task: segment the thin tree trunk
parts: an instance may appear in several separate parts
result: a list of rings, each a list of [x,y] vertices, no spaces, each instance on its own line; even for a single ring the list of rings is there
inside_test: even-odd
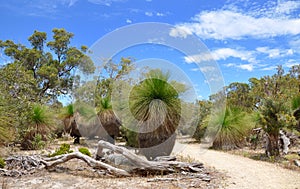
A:
[[[267,135],[266,141],[267,139],[266,144],[266,154],[268,157],[273,156],[278,156],[279,154],[278,136],[278,134],[270,134],[272,133],[268,134]]]

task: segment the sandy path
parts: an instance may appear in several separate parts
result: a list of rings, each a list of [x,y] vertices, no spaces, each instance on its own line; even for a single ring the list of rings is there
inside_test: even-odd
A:
[[[175,152],[193,158],[202,162],[207,166],[216,168],[218,170],[224,171],[229,177],[226,183],[225,188],[229,188],[244,189],[249,188],[278,189],[300,189],[300,173],[292,170],[285,169],[270,163],[257,161],[239,156],[217,151],[209,150],[201,150],[199,144],[187,144],[176,143]]]

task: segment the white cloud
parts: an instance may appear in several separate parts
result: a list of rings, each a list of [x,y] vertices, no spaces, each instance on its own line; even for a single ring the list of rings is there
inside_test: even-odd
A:
[[[238,58],[238,59],[252,63],[256,63],[256,60],[253,52],[251,51],[237,50],[229,48],[221,48],[215,50],[210,53],[206,53],[188,56],[184,57],[185,62],[188,63],[200,63],[205,61],[209,61],[216,60],[214,61],[223,60],[233,57],[231,58]]]
[[[238,68],[243,70],[252,71],[253,71],[254,67],[254,65],[252,64],[238,64],[231,63],[224,65],[227,67],[233,67]]]
[[[161,16],[165,16],[165,14],[158,12],[157,11],[156,16],[163,17]]]
[[[117,2],[124,2],[127,0],[87,0],[91,3],[100,5],[111,6],[112,3]]]
[[[278,58],[287,56],[292,55],[294,54],[294,50],[290,49],[279,49],[273,48],[275,49],[271,49],[268,47],[257,47],[256,50],[261,53],[266,54],[267,54],[269,58]]]
[[[284,67],[286,67],[291,68],[292,66],[299,65],[299,62],[293,59],[291,59],[287,61],[284,65]]]
[[[145,12],[145,15],[151,17],[153,16],[153,13],[151,12],[147,12],[149,11]]]
[[[63,0],[64,3],[65,1],[66,5],[67,3],[69,7],[73,6],[78,0]]]
[[[132,20],[128,19],[126,19],[126,23],[131,24],[132,22]]]
[[[249,51],[239,50],[237,50],[229,48],[220,48],[222,49],[218,49],[212,52],[212,54],[216,61],[217,60],[224,60],[230,57],[237,58],[238,58],[244,61],[252,62],[256,62],[255,58],[254,57],[253,52]]]
[[[269,71],[276,70],[277,66],[267,66],[269,67],[265,67],[259,70],[265,71]]]
[[[255,53],[251,51],[238,50],[229,48],[222,48],[214,50],[210,53],[206,53],[188,56],[184,57],[185,62],[188,63],[199,63],[216,60],[217,61],[221,60],[225,60],[229,58],[236,58],[249,63],[243,64],[239,64],[229,63],[224,66],[229,67],[233,67],[245,70],[252,71],[257,63],[257,61],[255,57]],[[203,66],[205,67],[195,68],[190,71],[201,71],[204,73],[217,71],[215,70],[217,69],[211,66]]]
[[[193,68],[192,67],[191,71],[196,71],[194,72],[199,71],[200,71],[204,73],[210,73],[217,72],[217,70],[218,68],[211,66],[201,66],[203,67]]]
[[[237,69],[238,68],[249,71],[253,71],[254,67],[253,64],[240,64],[242,65],[237,65]]]
[[[193,68],[189,70],[195,72],[200,71],[200,69],[198,68]]]
[[[186,38],[188,35],[192,35],[193,33],[187,26],[181,25],[180,27],[179,25],[171,29],[171,31],[169,33],[170,36],[173,37],[179,37]]]
[[[191,63],[201,63],[207,61],[213,61],[214,59],[210,53],[204,53],[200,54],[185,56],[184,58],[185,62],[190,64]]]
[[[150,17],[154,16],[161,17],[166,16],[167,12],[166,14],[161,12],[157,12],[153,11],[155,12],[147,11],[146,10],[145,15]]]
[[[290,41],[289,40],[289,45],[296,51],[300,51],[300,37],[296,38],[295,38]]]
[[[219,11],[202,12],[193,18],[193,22],[189,23],[183,23],[177,25],[176,29],[171,31],[170,35],[176,37],[184,37],[193,33],[202,38],[206,39],[210,38],[215,39],[241,39],[246,37],[259,38],[265,38],[277,36],[288,35],[295,35],[300,34],[300,18],[282,18],[256,17],[250,15],[246,13],[241,13],[229,10],[217,10]],[[175,30],[181,30],[179,31],[173,31]],[[182,32],[183,29],[186,32]]]
[[[200,67],[200,71],[204,73],[215,72],[217,72],[217,68],[212,66],[203,66],[205,67]]]
[[[284,14],[289,14],[300,7],[300,2],[298,1],[285,1],[279,0],[278,3],[277,7],[276,8],[276,12]]]

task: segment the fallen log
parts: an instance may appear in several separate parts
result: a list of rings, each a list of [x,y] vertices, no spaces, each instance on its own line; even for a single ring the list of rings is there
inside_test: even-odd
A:
[[[73,153],[61,155],[57,157],[53,158],[41,159],[41,163],[45,165],[46,169],[50,169],[57,165],[64,163],[70,160],[75,158],[80,159],[87,163],[90,166],[97,169],[103,169],[114,175],[119,176],[130,176],[130,174],[126,171],[122,169],[117,168],[110,165],[94,159],[90,157],[79,152],[73,152]]]
[[[138,174],[142,175],[149,174],[157,174],[155,173],[165,174],[184,171],[189,172],[201,172],[203,168],[203,164],[201,163],[188,163],[176,161],[168,161],[173,159],[175,158],[169,158],[163,157],[160,162],[158,157],[157,160],[159,161],[149,161],[137,155],[125,148],[123,147],[117,146],[102,140],[98,142],[98,149],[102,149],[106,148],[118,154],[121,154],[130,161],[132,165],[134,165],[129,172],[133,174]],[[97,150],[97,152],[103,153],[101,151]]]

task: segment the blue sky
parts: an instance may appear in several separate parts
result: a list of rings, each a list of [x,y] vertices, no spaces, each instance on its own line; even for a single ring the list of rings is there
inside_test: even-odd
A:
[[[300,54],[300,1],[296,0],[292,1],[278,0],[271,1],[263,0],[184,0],[180,1],[162,0],[54,0],[50,1],[42,0],[0,0],[0,21],[1,25],[0,40],[10,39],[28,45],[27,38],[36,30],[47,32],[50,39],[52,28],[63,28],[75,34],[72,45],[77,46],[83,45],[92,46],[95,42],[106,34],[122,27],[143,22],[160,22],[175,25],[175,29],[169,34],[175,37],[185,37],[191,35],[198,37],[208,48],[221,70],[226,85],[234,81],[247,82],[249,78],[261,76],[274,73],[277,65],[282,65],[287,71],[292,65],[299,64]],[[203,56],[196,54],[187,56],[179,52],[164,48],[149,45],[141,46],[139,50],[135,47],[119,54],[135,57],[137,61],[147,58],[161,58],[177,64],[186,74],[193,84],[198,96],[206,98],[209,94],[209,87],[203,74],[211,70],[208,66],[199,70],[195,63],[201,64]],[[5,58],[1,54],[1,62],[5,62]]]

